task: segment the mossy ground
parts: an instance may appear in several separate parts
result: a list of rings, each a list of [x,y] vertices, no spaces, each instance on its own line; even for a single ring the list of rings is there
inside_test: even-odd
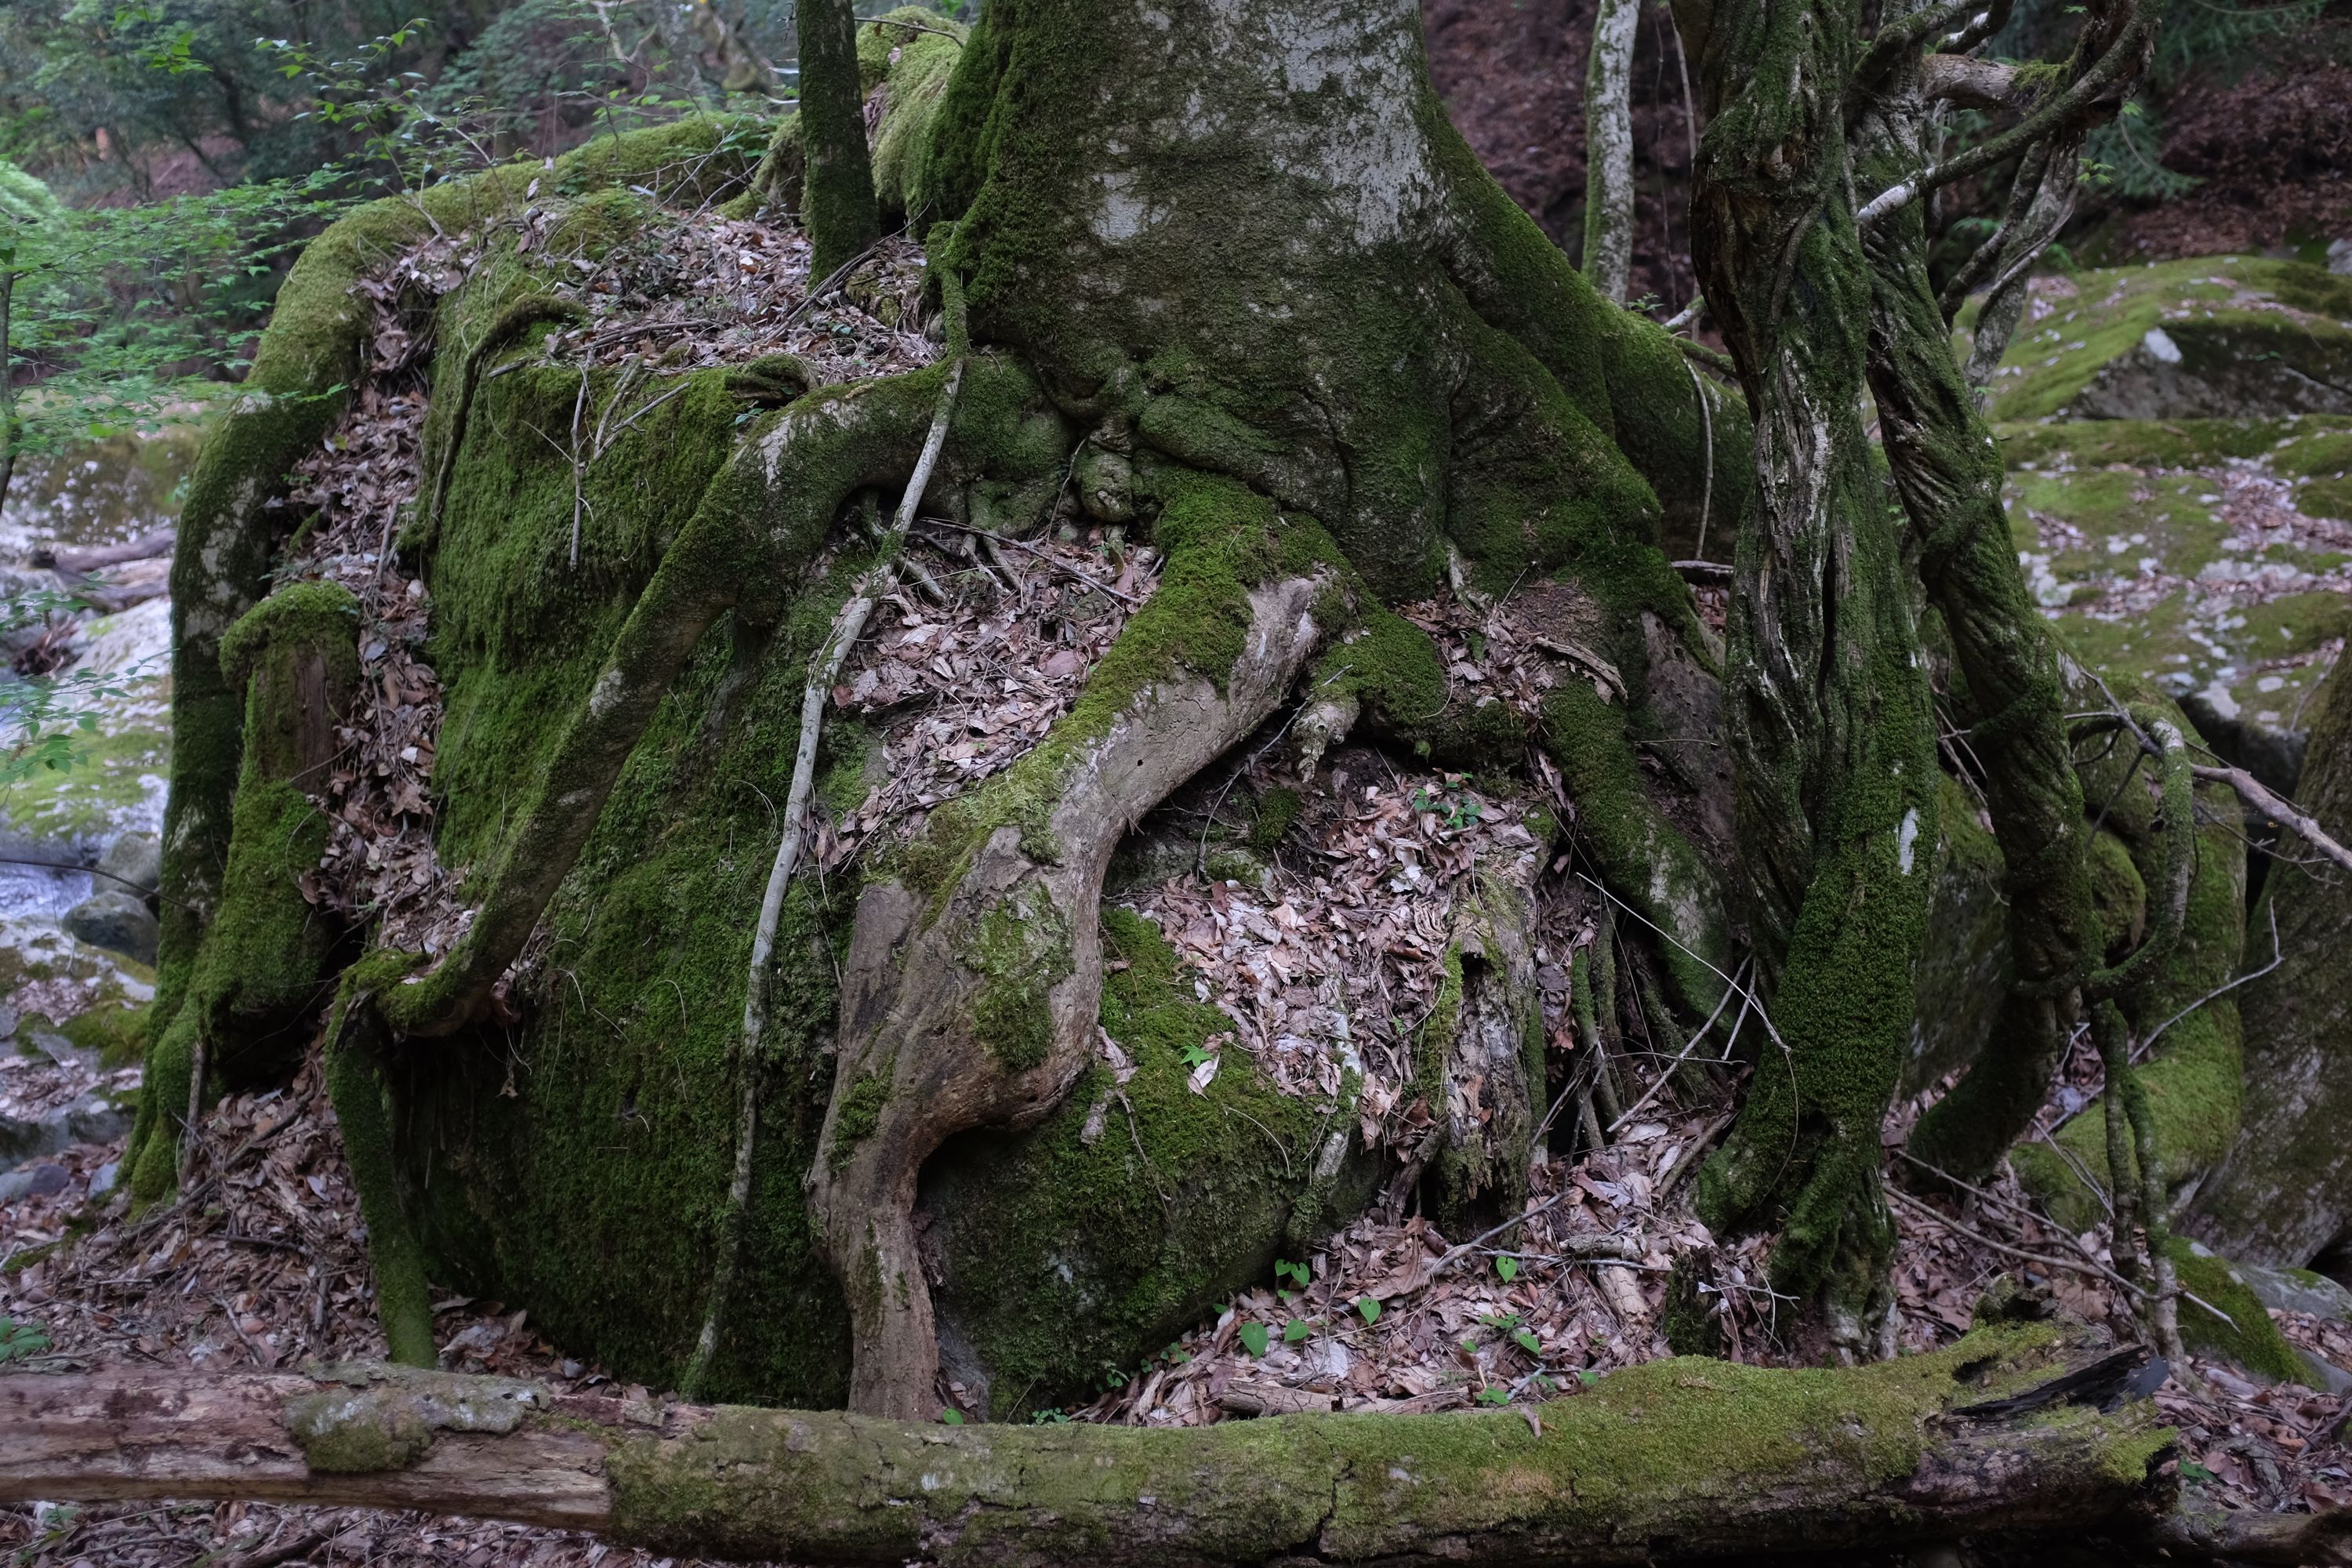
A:
[[[2288,419],[2086,420],[2001,426],[2012,533],[2034,592],[2075,655],[2102,673],[2146,679],[2176,696],[2197,692],[2227,716],[2241,714],[2266,727],[2294,729],[2326,661],[2315,657],[2352,625],[2352,555],[2328,546],[2329,530],[2292,520],[2337,518],[2352,512],[2352,493],[2335,495],[2336,473],[2352,466],[2352,417],[2316,416]],[[2276,581],[2249,581],[2270,568]]]

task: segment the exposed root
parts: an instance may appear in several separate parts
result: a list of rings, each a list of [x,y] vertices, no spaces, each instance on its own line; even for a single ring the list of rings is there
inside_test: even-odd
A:
[[[765,889],[750,958],[745,1014],[737,1065],[741,1080],[734,1167],[720,1226],[719,1256],[702,1328],[679,1384],[688,1398],[700,1398],[740,1262],[742,1224],[753,1178],[760,1100],[765,1087],[763,1040],[771,1001],[774,942],[785,896],[805,841],[824,710],[851,647],[857,642],[878,600],[894,584],[900,563],[898,554],[944,445],[966,364],[961,353],[950,368],[935,416],[891,529],[882,542],[882,558],[856,586],[811,665],[802,703],[794,766],[784,811],[779,847]],[[959,319],[950,330],[959,340],[962,334]]]
[[[1091,1056],[1100,993],[1100,940],[1095,915],[1110,855],[1129,826],[1272,713],[1321,636],[1313,613],[1321,576],[1285,576],[1247,591],[1248,622],[1238,658],[1213,677],[1171,661],[1153,670],[1140,660],[1186,629],[1166,623],[1199,610],[1159,596],[1133,619],[1097,681],[1120,684],[1097,692],[1022,763],[950,813],[937,813],[897,869],[870,881],[860,901],[844,983],[835,1081],[807,1192],[829,1258],[848,1289],[855,1358],[849,1400],[853,1410],[915,1418],[931,1415],[939,1352],[928,1285],[910,1215],[921,1164],[948,1136],[977,1125],[1031,1122],[1058,1103]],[[1187,553],[1213,559],[1229,541],[1211,538],[1171,548],[1171,573],[1185,570]]]

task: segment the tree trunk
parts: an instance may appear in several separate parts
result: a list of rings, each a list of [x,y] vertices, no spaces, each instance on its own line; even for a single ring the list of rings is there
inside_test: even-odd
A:
[[[2097,1353],[2081,1335],[2042,1326],[1987,1331],[1937,1354],[1844,1372],[1771,1371],[1687,1359],[1620,1371],[1583,1393],[1531,1410],[1416,1416],[1304,1415],[1196,1428],[942,1426],[830,1414],[556,1395],[529,1383],[385,1368],[212,1376],[142,1369],[0,1376],[0,1501],[246,1498],[433,1510],[595,1531],[667,1553],[834,1563],[1198,1565],[1253,1562],[1629,1563],[1890,1547],[1994,1531],[2077,1536],[2104,1527],[2136,1534],[2169,1518],[2169,1484],[2156,1469],[2170,1440],[2147,1403],[2117,1405],[2136,1358],[2107,1355],[2063,1381],[2050,1374]]]
[[[851,0],[797,0],[800,140],[805,161],[801,215],[812,243],[811,280],[825,279],[874,244],[880,230],[859,82],[855,16]]]
[[[1593,23],[1585,89],[1587,163],[1582,266],[1583,274],[1601,297],[1621,304],[1627,299],[1634,222],[1631,75],[1641,10],[1640,0],[1601,0]]]
[[[1878,1131],[1908,1045],[1913,963],[1924,930],[1937,805],[1933,716],[1903,562],[1861,423],[1869,281],[1853,215],[1843,66],[1859,18],[1842,0],[1778,6],[1749,0],[1683,0],[1677,22],[1697,61],[1706,132],[1691,205],[1700,285],[1737,364],[1756,426],[1757,500],[1738,547],[1729,626],[1728,725],[1754,938],[1769,978],[1772,1035],[1731,1140],[1701,1173],[1700,1212],[1723,1227],[1787,1220],[1773,1261],[1776,1286],[1821,1304],[1831,1337],[1852,1354],[1877,1349],[1888,1316],[1884,1274],[1894,1237],[1879,1184]]]
[[[2246,1087],[2237,1137],[2225,1163],[2201,1188],[2184,1228],[2230,1258],[2294,1268],[2322,1264],[2341,1273],[2352,1237],[2352,989],[2343,963],[2346,933],[2352,931],[2352,879],[2333,868],[2302,862],[2292,840],[2283,838],[2248,944],[2248,963],[2268,962],[2265,931],[2275,921],[2279,966],[2244,987],[2240,1004],[2244,1027]],[[2339,843],[2352,833],[2352,662],[2340,658],[2319,694],[2296,800]]]

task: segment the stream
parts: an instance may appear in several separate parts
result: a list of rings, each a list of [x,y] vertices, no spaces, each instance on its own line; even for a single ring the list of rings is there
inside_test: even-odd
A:
[[[94,724],[76,732],[70,767],[37,767],[0,787],[0,1203],[37,1185],[47,1157],[72,1143],[109,1142],[127,1131],[139,1068],[123,1056],[121,1012],[152,999],[154,922],[152,904],[131,886],[152,889],[169,762],[169,537],[196,442],[192,430],[146,438],[125,435],[53,458],[20,461],[0,516],[0,756],[13,756],[27,738],[28,706],[47,681],[68,726],[87,712]],[[135,559],[89,566],[79,553],[148,541]]]

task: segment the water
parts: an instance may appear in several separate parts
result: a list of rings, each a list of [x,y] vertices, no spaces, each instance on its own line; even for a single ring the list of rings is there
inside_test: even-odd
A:
[[[124,542],[176,521],[180,490],[191,468],[198,435],[193,428],[175,427],[147,437],[128,434],[79,446],[64,454],[24,457],[17,464],[0,518],[0,561],[21,561],[38,544],[83,547]]]

